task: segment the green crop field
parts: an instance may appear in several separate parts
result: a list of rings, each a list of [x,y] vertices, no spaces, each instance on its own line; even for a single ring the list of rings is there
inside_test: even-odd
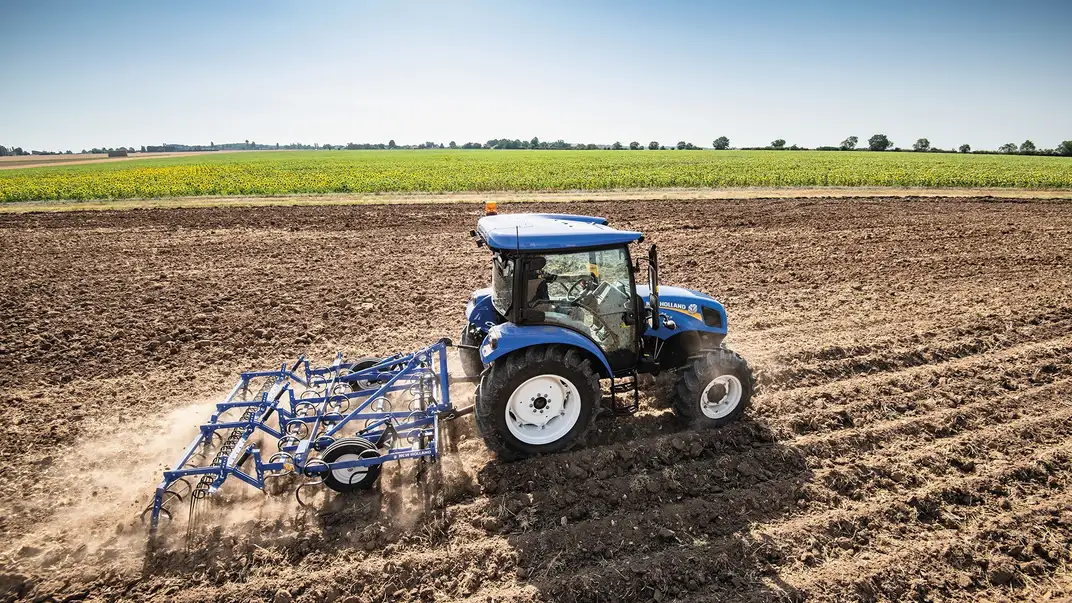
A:
[[[397,150],[389,151],[315,151],[224,153],[48,167],[0,170],[0,201],[133,198],[215,195],[281,195],[295,193],[344,193],[580,190],[679,187],[727,187],[870,186],[926,187],[1072,188],[1072,158],[1045,156],[973,155],[898,152],[738,151],[506,151],[484,150]]]

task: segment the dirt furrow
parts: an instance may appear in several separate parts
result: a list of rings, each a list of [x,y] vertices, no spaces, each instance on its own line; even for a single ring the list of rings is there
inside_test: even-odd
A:
[[[647,588],[675,597],[700,588],[706,596],[718,593],[735,600],[765,600],[776,595],[760,587],[763,575],[777,575],[777,567],[788,555],[787,550],[764,545],[768,539],[791,543],[801,549],[810,550],[808,537],[820,530],[828,532],[864,522],[875,531],[884,523],[897,522],[896,515],[902,508],[913,509],[915,505],[956,505],[983,497],[992,489],[1011,482],[1022,483],[1021,491],[1030,491],[1049,488],[1049,479],[1067,480],[1072,463],[1068,455],[1069,445],[1063,444],[1045,452],[1054,459],[1028,460],[997,470],[986,476],[977,476],[934,487],[922,497],[909,497],[880,506],[872,505],[855,516],[843,512],[832,522],[805,520],[794,521],[789,532],[770,529],[761,534],[743,539],[737,536],[710,541],[700,538],[654,553],[644,551],[623,559],[617,559],[603,567],[594,567],[574,573],[563,579],[566,572],[558,571],[540,591],[558,600],[573,601],[597,601],[611,595],[620,600],[646,600],[654,595]],[[742,565],[756,567],[754,573],[741,572]],[[740,597],[743,590],[751,591],[749,597]]]

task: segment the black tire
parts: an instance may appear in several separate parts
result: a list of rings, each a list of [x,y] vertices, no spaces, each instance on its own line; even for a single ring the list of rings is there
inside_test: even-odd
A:
[[[672,407],[676,415],[686,424],[692,426],[718,427],[734,421],[744,413],[749,404],[755,389],[755,381],[752,370],[741,356],[729,349],[722,348],[704,353],[700,356],[690,359],[676,385],[673,396]],[[720,376],[732,376],[741,387],[739,401],[727,414],[714,418],[704,413],[704,403],[700,400],[707,386]],[[720,400],[725,400],[729,391],[724,385],[715,384],[712,390],[708,390],[708,399],[714,401],[712,397],[718,395]]]
[[[383,361],[383,358],[373,357],[363,357],[351,364],[350,369],[353,372],[373,367]],[[367,389],[371,387],[371,382],[361,380],[359,381],[350,381],[349,383],[352,391],[359,391],[363,389]]]
[[[376,457],[380,456],[376,446],[367,439],[360,437],[350,437],[337,440],[328,446],[323,452],[320,457],[324,462],[330,464],[347,455],[356,455],[360,457]],[[360,467],[352,468],[353,472],[347,480],[342,480],[330,471],[324,474],[324,485],[338,492],[350,492],[372,488],[381,473],[382,465],[371,465],[362,475]]]
[[[479,350],[466,348],[458,348],[460,361],[464,374],[468,377],[478,377],[485,369],[480,357]],[[473,333],[470,324],[467,322],[463,327],[460,339],[461,345],[474,346],[480,346],[484,338],[477,340]]]
[[[600,390],[599,377],[587,355],[578,348],[562,345],[547,345],[525,348],[493,361],[489,371],[485,373],[477,393],[475,414],[478,431],[488,447],[502,460],[514,460],[540,454],[557,452],[585,445],[585,437],[599,408]],[[555,441],[543,444],[532,444],[521,441],[507,427],[506,410],[510,397],[518,387],[534,377],[547,374],[559,376],[570,381],[578,391],[581,406],[578,418],[572,429]]]

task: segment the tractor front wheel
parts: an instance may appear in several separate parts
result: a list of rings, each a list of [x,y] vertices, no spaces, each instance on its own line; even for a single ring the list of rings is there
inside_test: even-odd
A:
[[[574,446],[581,446],[598,408],[599,378],[587,356],[577,348],[558,345],[527,347],[495,361],[483,378],[477,393],[476,414],[477,427],[488,447],[504,460],[512,460],[545,453],[558,452]]]
[[[725,348],[719,348],[690,360],[675,387],[672,404],[675,413],[685,424],[713,427],[721,426],[736,420],[745,412],[754,391],[755,382],[752,370],[741,356]]]

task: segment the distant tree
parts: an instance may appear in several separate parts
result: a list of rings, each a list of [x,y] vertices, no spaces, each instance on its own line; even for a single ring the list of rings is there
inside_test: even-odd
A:
[[[842,141],[839,148],[845,151],[849,151],[854,150],[858,142],[858,137],[854,135],[848,137]]]
[[[660,146],[660,145],[657,141],[653,141],[649,143],[648,148],[650,150],[659,150]]]
[[[275,144],[275,148],[278,150],[280,148],[280,144],[278,142],[276,143]],[[325,144],[326,148],[330,148],[331,145],[326,145]]]
[[[637,141],[633,141],[629,143],[629,149],[632,150],[637,150],[641,148],[641,144]]]
[[[713,141],[712,145],[713,149],[718,150],[725,150],[729,148],[730,141],[727,136],[720,136]]]
[[[913,145],[913,150],[918,152],[922,151],[923,152],[930,150],[930,141],[926,138],[919,138]]]
[[[687,144],[685,141],[679,141],[675,147],[679,150],[683,150],[686,148]]]
[[[778,139],[771,142],[770,146],[775,149],[781,149],[785,147],[786,141],[783,139]]]
[[[868,141],[870,151],[884,151],[888,149],[892,146],[892,143],[885,134],[875,134]]]
[[[452,140],[452,141],[449,142],[449,148],[452,149],[456,149],[457,147],[457,146],[456,142]]]
[[[962,144],[958,149],[960,153],[970,153],[971,149],[970,145],[966,144]]]
[[[1019,150],[1015,143],[1007,143],[1002,145],[997,150],[1002,153],[1009,154],[1015,153]]]
[[[247,138],[245,141],[245,145],[248,150],[250,143],[250,142]]]
[[[612,146],[612,150],[622,150],[623,146],[619,141],[615,141]]]
[[[693,143],[689,142],[686,144],[685,150],[693,150],[697,148]]]
[[[587,150],[597,150],[599,149],[598,145],[597,145],[593,143],[589,143],[583,147]]]
[[[144,153],[145,151],[146,153],[146,148],[143,144],[140,148],[140,152]]]
[[[1036,145],[1030,140],[1026,140],[1020,145],[1019,149],[1020,153],[1029,154],[1036,152]]]
[[[210,147],[215,147],[215,146],[214,142],[210,141]]]
[[[1062,142],[1061,142],[1055,150],[1055,153],[1062,156],[1072,156],[1072,140],[1067,140]]]
[[[388,148],[393,149],[397,148],[397,145],[394,139],[390,139],[388,143]]]
[[[0,146],[0,156],[7,156],[9,152],[7,148],[5,146],[1,145]]]
[[[540,144],[538,137],[533,137],[530,142],[530,148],[534,149],[539,148]]]

